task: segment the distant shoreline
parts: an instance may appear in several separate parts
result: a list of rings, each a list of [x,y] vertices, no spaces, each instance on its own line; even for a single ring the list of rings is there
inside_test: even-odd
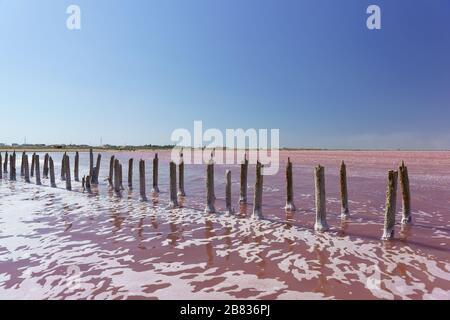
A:
[[[102,147],[98,146],[76,145],[60,146],[44,146],[34,145],[24,146],[21,145],[17,146],[0,146],[0,152],[11,151],[43,152],[87,152],[91,149],[96,152],[102,151],[107,152],[113,151],[118,152],[125,151],[129,152],[150,151],[161,151],[174,149],[176,146],[106,146]],[[316,148],[279,148],[278,151],[322,151],[351,152],[449,152],[450,150],[440,149],[365,149],[338,149]],[[258,149],[245,149],[248,150],[255,151]],[[212,148],[207,148],[204,150],[212,150]],[[181,149],[180,147],[176,147],[177,149]],[[242,149],[234,149],[237,150],[244,150]]]

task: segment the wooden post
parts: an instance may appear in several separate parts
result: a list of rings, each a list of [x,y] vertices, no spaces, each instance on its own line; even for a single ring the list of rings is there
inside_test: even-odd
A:
[[[216,211],[215,206],[214,185],[214,175],[213,177],[214,169],[214,163],[212,159],[211,159],[207,165],[206,170],[206,202],[205,213],[215,213]]]
[[[323,166],[319,165],[315,168],[315,195],[316,217],[315,225],[314,227],[315,231],[325,231],[329,229],[328,224],[326,218],[326,204],[325,181],[325,171]]]
[[[64,181],[65,181],[65,175],[66,171],[65,167],[66,161],[65,163],[65,158],[67,154],[66,151],[63,155],[61,163],[61,180]]]
[[[120,190],[123,190],[124,189],[123,184],[123,172],[122,165],[120,162],[119,167],[119,184]]]
[[[263,180],[262,169],[263,167],[259,161],[257,161],[256,168],[256,174],[255,189],[254,196],[253,213],[253,217],[256,218],[261,218],[263,217],[262,210],[262,200],[263,184]]]
[[[44,159],[43,176],[44,179],[48,179],[49,169],[49,155],[50,154],[46,153]]]
[[[50,183],[52,188],[56,188],[55,175],[54,161],[53,161],[52,157],[49,157],[49,161],[50,179]]]
[[[23,173],[25,181],[25,182],[30,183],[29,166],[28,160],[28,156],[29,155],[25,154],[23,156]]]
[[[15,182],[16,180],[16,153],[14,150],[13,155],[13,176]]]
[[[41,185],[40,167],[39,155],[37,153],[35,156],[35,169],[36,181],[36,185]]]
[[[232,207],[231,196],[231,172],[230,170],[226,170],[225,176],[226,178],[226,190],[225,194],[226,202],[226,212],[230,214],[234,213],[234,211]]]
[[[11,154],[10,157],[9,161],[10,167],[9,174],[10,172],[10,179],[11,181],[15,181],[16,180],[15,177],[15,170],[14,165],[15,167],[15,161],[14,154]]]
[[[93,174],[91,178],[91,183],[94,184],[98,184],[99,182],[99,175],[101,163],[101,154],[98,154],[97,157],[96,165],[93,169]]]
[[[90,148],[89,153],[89,160],[90,158],[89,165],[89,175],[91,179],[91,183],[92,183],[94,172],[93,164],[94,160],[93,154],[93,150],[94,149]]]
[[[121,189],[120,186],[120,175],[119,177],[120,164],[118,159],[115,159],[114,164],[114,190],[118,193],[119,193]]]
[[[84,175],[82,178],[82,188],[84,192],[86,188],[86,178]]]
[[[65,167],[66,171],[65,175],[66,179],[66,189],[68,190],[72,190],[71,181],[70,164],[70,157],[67,155],[65,158]]]
[[[74,168],[74,180],[78,182],[79,180],[79,152],[77,151],[75,155]]]
[[[159,193],[158,180],[158,154],[156,153],[154,158],[153,161],[153,185],[152,192],[155,193]]]
[[[133,158],[130,158],[128,164],[128,186],[131,191],[132,187],[133,181]]]
[[[8,160],[9,158],[7,150],[5,153],[5,158],[3,166],[3,170],[5,174],[6,173],[8,172],[7,166],[8,168]]]
[[[140,192],[141,198],[144,202],[145,201],[147,200],[146,195],[145,175],[145,161],[141,159],[139,162],[139,174],[140,188]]]
[[[25,151],[22,152],[21,163],[21,173],[20,173],[23,178],[25,172],[24,171],[24,167],[25,155]]]
[[[113,154],[110,159],[110,162],[109,175],[108,179],[110,186],[113,186],[114,172],[115,157]]]
[[[186,196],[184,188],[184,166],[183,153],[180,154],[179,172],[178,189],[178,196],[186,197],[184,196]]]
[[[9,163],[10,165],[10,180],[12,181],[16,181],[16,154],[14,150],[13,154],[10,155]]]
[[[177,190],[177,186],[176,179],[177,181],[176,172],[176,164],[172,161],[170,161],[170,200],[169,207],[173,209],[178,207]]]
[[[86,186],[86,190],[89,192],[91,192],[91,177],[88,175],[86,178],[85,182]]]
[[[402,193],[402,218],[401,223],[404,224],[409,224],[412,222],[411,207],[410,190],[408,170],[403,161],[402,162],[402,163],[400,167],[399,166],[399,171],[400,181]]]
[[[34,177],[35,163],[36,158],[36,154],[34,153],[33,152],[31,164],[30,175],[32,177]]]
[[[396,210],[397,188],[398,172],[391,170],[388,173],[388,183],[386,195],[385,217],[384,224],[384,228],[383,233],[382,240],[388,240],[394,237],[395,216]]]
[[[293,198],[293,183],[292,164],[289,157],[288,160],[286,167],[286,201],[285,210],[287,211],[294,212],[296,209]]]
[[[246,204],[247,202],[247,184],[248,168],[248,164],[247,155],[245,154],[244,160],[241,164],[240,173],[240,194],[239,203],[242,204]]]
[[[3,171],[1,167],[2,163],[3,163],[2,158],[1,151],[0,154],[0,179],[4,178],[2,177],[3,175]]]
[[[348,196],[347,181],[346,166],[344,162],[344,161],[341,162],[340,171],[340,180],[341,200],[341,218],[346,219],[349,215]]]

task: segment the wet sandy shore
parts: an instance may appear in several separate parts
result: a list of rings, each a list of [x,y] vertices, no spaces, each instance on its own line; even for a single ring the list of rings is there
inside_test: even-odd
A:
[[[233,299],[240,298],[263,299],[450,299],[450,293],[450,152],[382,152],[282,151],[282,169],[288,155],[293,163],[295,204],[299,210],[291,214],[284,213],[284,170],[264,180],[264,220],[250,219],[251,204],[234,215],[220,213],[204,215],[204,165],[186,165],[186,198],[181,209],[167,210],[168,194],[168,152],[160,153],[160,195],[147,202],[139,201],[138,190],[123,192],[122,197],[115,195],[104,180],[108,172],[110,153],[104,153],[98,189],[91,194],[82,193],[80,183],[73,183],[74,191],[66,191],[60,180],[58,189],[51,189],[45,179],[42,186],[16,181],[0,180],[0,297],[8,299],[36,298],[63,299],[145,298],[150,299]],[[402,159],[407,163],[410,175],[414,223],[410,226],[401,226],[399,213],[393,242],[381,242],[387,170],[395,168]],[[330,231],[322,234],[313,232],[314,216],[313,167],[319,163],[326,167],[327,206]],[[239,184],[239,166],[216,166],[216,180],[217,210],[224,210],[225,169],[232,169],[233,201],[237,204]],[[347,166],[351,217],[345,221],[340,220],[338,168],[341,160],[346,160]],[[135,159],[135,173],[139,158],[147,160],[147,190],[151,189],[151,160],[154,152],[117,152],[124,165],[131,156]],[[254,169],[251,165],[249,172],[249,199],[253,195]],[[83,153],[81,157],[81,173],[86,174],[88,170],[88,155]],[[61,154],[54,153],[55,164],[60,164]],[[134,185],[138,186],[136,175]]]

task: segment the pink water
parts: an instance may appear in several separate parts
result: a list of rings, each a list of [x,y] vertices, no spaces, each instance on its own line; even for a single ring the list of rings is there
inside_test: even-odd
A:
[[[160,194],[156,198],[151,195],[151,162],[154,152],[124,152],[114,153],[126,167],[129,157],[135,158],[134,184],[137,189],[138,158],[146,159],[148,202],[140,202],[137,190],[125,191],[118,197],[104,180],[108,174],[110,153],[103,153],[100,186],[92,194],[82,193],[80,182],[72,182],[74,191],[65,191],[63,182],[57,180],[58,189],[49,188],[49,180],[43,180],[43,187],[24,183],[19,175],[17,182],[0,179],[0,298],[72,299],[137,298],[160,299],[331,299],[450,299],[450,152],[389,152],[283,151],[281,169],[277,175],[264,177],[263,220],[250,219],[254,180],[254,165],[249,168],[249,207],[239,209],[237,204],[239,189],[239,166],[216,166],[215,179],[218,212],[224,210],[225,169],[232,169],[233,201],[238,211],[237,215],[203,213],[205,197],[205,168],[201,165],[187,165],[185,181],[186,196],[181,209],[167,210],[168,196],[168,152],[160,152]],[[399,225],[401,205],[399,200],[395,240],[387,242],[381,241],[387,170],[396,168],[402,159],[409,168],[414,223],[410,226]],[[319,163],[326,167],[327,214],[331,231],[324,233],[313,232],[314,216],[313,167]],[[343,222],[340,218],[338,168],[341,160],[346,160],[350,203],[351,217]],[[284,167],[288,155],[293,163],[296,213],[285,214]],[[82,153],[80,163],[81,175],[88,173],[88,154]],[[62,154],[53,153],[58,178]]]

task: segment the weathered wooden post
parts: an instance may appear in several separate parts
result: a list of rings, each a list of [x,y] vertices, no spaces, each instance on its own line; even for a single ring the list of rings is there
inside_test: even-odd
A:
[[[1,167],[2,163],[3,163],[2,158],[1,151],[0,154],[0,179],[4,178],[2,177],[3,173],[3,171]]]
[[[119,165],[119,185],[121,190],[123,190],[124,189],[123,184],[123,168],[121,162]]]
[[[341,218],[346,219],[349,215],[348,196],[347,181],[346,166],[344,162],[344,161],[341,162],[340,171],[340,180],[341,200]]]
[[[216,211],[215,206],[214,185],[214,163],[212,159],[210,159],[206,167],[206,202],[205,213],[215,213]]]
[[[66,151],[63,155],[61,163],[61,180],[64,181],[65,181],[65,176],[66,170],[65,166],[66,162],[65,163],[65,158],[67,155]]]
[[[314,227],[315,231],[325,231],[329,229],[329,227],[326,218],[326,202],[325,183],[325,179],[324,166],[318,165],[315,169],[315,197],[316,215],[316,219]]]
[[[86,183],[86,190],[89,192],[91,192],[91,178],[88,174],[88,176],[86,176],[85,185]]]
[[[386,202],[385,213],[384,228],[383,233],[382,240],[388,240],[394,237],[395,216],[396,210],[397,190],[398,172],[391,170],[388,173],[388,183],[386,195]]]
[[[71,189],[72,191],[71,181],[70,164],[70,157],[67,155],[65,158],[65,166],[66,174],[65,172],[66,184],[66,189],[70,191]]]
[[[14,182],[16,179],[16,153],[14,150],[13,155],[13,170],[14,172],[13,171]]]
[[[139,174],[140,188],[140,192],[141,198],[144,202],[145,201],[147,200],[146,195],[145,175],[145,161],[141,159],[139,162]]]
[[[120,168],[120,164],[118,159],[115,159],[114,164],[114,189],[118,194],[121,190],[120,185],[120,173],[119,175]]]
[[[54,161],[53,161],[52,157],[49,157],[49,161],[50,179],[50,183],[52,188],[56,188],[55,175]]]
[[[186,196],[184,188],[184,164],[183,153],[181,153],[180,156],[179,171],[178,190],[178,196],[182,196],[182,197]]]
[[[74,163],[74,180],[78,182],[79,180],[79,153],[80,152],[76,151]]]
[[[132,187],[133,181],[133,158],[130,158],[128,164],[128,188],[131,190],[133,186]]]
[[[36,185],[41,185],[40,167],[39,155],[37,153],[35,156],[35,171],[36,181]]]
[[[403,161],[402,162],[402,163],[400,167],[399,166],[399,171],[400,181],[402,193],[402,218],[401,223],[404,224],[408,224],[412,222],[411,207],[410,189],[409,180],[408,170]]]
[[[36,153],[33,153],[32,158],[31,164],[30,175],[32,177],[34,177],[35,164],[36,158]]]
[[[97,157],[96,165],[93,169],[93,174],[91,178],[91,183],[94,184],[98,184],[99,182],[99,175],[101,163],[101,154],[98,154]]]
[[[154,158],[153,161],[153,185],[152,192],[155,193],[159,193],[158,180],[158,154],[156,153]]]
[[[28,156],[29,155],[25,154],[23,156],[23,173],[25,181],[25,182],[30,183],[29,166],[28,160]]]
[[[48,179],[49,169],[49,155],[47,152],[44,157],[43,175],[44,180],[45,179]]]
[[[24,165],[25,151],[22,152],[21,163],[21,172],[20,174],[23,178],[25,172],[24,171]]]
[[[217,199],[215,195],[215,190],[214,186],[215,178],[215,172],[214,167],[215,159],[214,161],[215,153],[215,148],[213,148],[212,152],[211,150],[211,155],[210,155],[213,166],[211,170],[211,179],[213,188],[212,189],[212,195],[215,201]]]
[[[287,211],[294,212],[296,209],[293,198],[293,180],[292,167],[292,163],[288,157],[288,161],[286,167],[286,201],[285,210]]]
[[[16,170],[15,166],[16,160],[15,152],[11,155],[10,156],[10,180],[12,181],[16,181]]]
[[[176,166],[175,162],[171,161],[170,162],[169,168],[170,170],[170,199],[169,208],[177,208],[178,206],[177,191],[177,187]]]
[[[262,201],[263,185],[262,164],[258,161],[257,160],[256,169],[256,174],[255,189],[254,196],[253,213],[253,217],[256,218],[261,218],[263,217],[262,210]]]
[[[241,164],[240,169],[240,194],[239,203],[242,204],[246,204],[247,202],[247,184],[248,168],[248,164],[247,155],[245,154],[244,160]]]
[[[12,170],[13,162],[13,155],[11,155],[13,154],[9,155],[9,180],[13,181],[14,180],[13,177],[13,168]]]
[[[5,174],[6,173],[9,171],[7,170],[8,164],[8,153],[6,150],[5,154],[5,158],[3,166],[3,170]]]
[[[94,161],[93,150],[94,149],[90,148],[89,153],[89,160],[90,158],[89,165],[89,175],[91,179],[91,184],[92,182],[92,181],[94,173],[93,163]]]
[[[234,211],[232,207],[231,196],[231,172],[230,170],[226,170],[225,176],[226,178],[226,190],[225,194],[226,202],[226,212],[230,214],[234,213]]]
[[[115,161],[115,157],[113,154],[110,159],[109,177],[108,179],[110,186],[113,186],[114,172]]]

